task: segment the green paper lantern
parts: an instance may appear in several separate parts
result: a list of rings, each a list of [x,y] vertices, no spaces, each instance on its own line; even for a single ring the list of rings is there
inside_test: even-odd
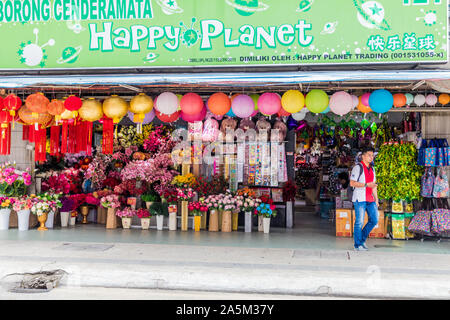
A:
[[[329,101],[328,95],[322,90],[317,89],[313,89],[306,95],[306,99],[305,104],[308,110],[314,113],[320,113],[325,110],[328,107]]]

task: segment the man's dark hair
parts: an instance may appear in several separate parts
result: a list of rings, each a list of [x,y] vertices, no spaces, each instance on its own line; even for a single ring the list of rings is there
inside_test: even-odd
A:
[[[362,148],[362,155],[366,154],[368,152],[375,152],[375,149],[373,147],[369,146],[366,146]]]

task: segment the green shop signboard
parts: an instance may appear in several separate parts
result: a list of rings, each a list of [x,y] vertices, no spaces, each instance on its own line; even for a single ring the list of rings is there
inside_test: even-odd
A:
[[[0,52],[0,69],[55,69],[98,68],[163,67],[241,66],[347,64],[447,62],[447,0],[297,0],[130,0],[0,0],[0,33],[4,42]]]

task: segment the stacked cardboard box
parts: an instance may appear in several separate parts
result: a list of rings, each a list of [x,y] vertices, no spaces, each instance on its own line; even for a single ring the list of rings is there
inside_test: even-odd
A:
[[[352,237],[352,219],[351,210],[349,209],[336,209],[336,236],[339,237]]]
[[[384,238],[385,236],[385,220],[384,211],[378,209],[379,215],[378,223],[370,233],[368,238]],[[353,211],[352,209],[352,230],[354,229],[355,213],[354,209]],[[367,212],[365,214],[363,226],[364,227],[368,221],[368,217]]]

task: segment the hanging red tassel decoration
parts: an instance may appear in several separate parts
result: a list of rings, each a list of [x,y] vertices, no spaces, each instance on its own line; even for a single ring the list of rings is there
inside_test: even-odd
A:
[[[38,129],[33,131],[35,131],[35,161],[38,162],[42,162],[46,161],[46,129],[38,128]]]
[[[9,112],[10,111],[2,110],[0,112],[0,154],[3,155],[9,155],[10,137],[10,122],[12,121],[12,117]]]
[[[75,123],[70,123],[68,129],[69,133],[68,142],[68,153],[76,153],[76,128],[74,124]]]
[[[59,155],[59,151],[60,147],[59,148],[60,140],[60,126],[53,126],[51,127],[50,140],[50,155],[55,156]]]
[[[63,156],[66,152],[67,154],[68,138],[68,120],[64,119],[62,122],[62,127],[61,146],[61,153]]]
[[[87,140],[86,151],[88,156],[92,156],[92,142],[93,126],[93,122],[87,121],[86,124]]]
[[[28,141],[29,139],[29,127],[31,126],[23,124],[25,125],[21,126],[23,127],[22,136],[22,140],[24,141]]]
[[[105,117],[102,119],[103,123],[103,130],[102,149],[102,153],[105,154],[113,154],[114,134],[114,126],[113,119]]]

